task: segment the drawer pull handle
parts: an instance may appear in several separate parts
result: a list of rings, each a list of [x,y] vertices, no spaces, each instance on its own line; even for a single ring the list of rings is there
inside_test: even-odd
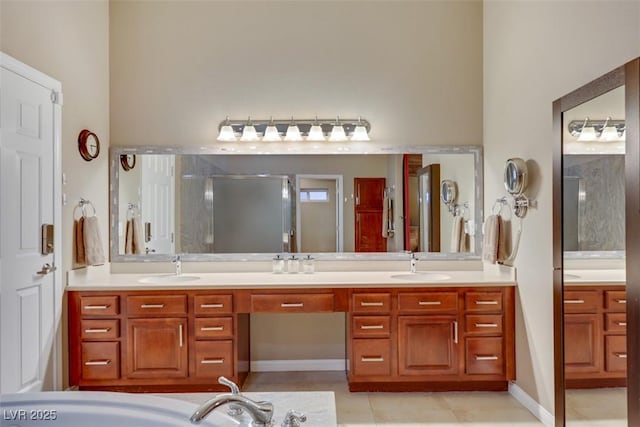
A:
[[[625,353],[614,353],[615,356],[622,359],[626,359],[627,358],[627,354]]]
[[[620,321],[622,322],[614,322],[619,326],[625,327],[627,326],[627,322],[626,321],[624,322]]]
[[[361,325],[360,329],[365,330],[383,329],[384,329],[384,325]]]
[[[361,361],[364,362],[384,362],[384,358],[381,356],[377,356],[379,357],[361,357]]]
[[[494,328],[498,327],[498,324],[494,323],[475,323],[474,326],[478,328]]]
[[[281,307],[284,308],[291,308],[302,307],[305,305],[302,303],[281,303]]]
[[[384,303],[382,302],[369,302],[361,301],[360,304],[361,307],[380,307],[384,305]]]
[[[622,304],[626,304],[626,299],[618,299],[614,301],[617,303]]]
[[[179,326],[179,347],[183,347],[183,326],[181,323]]]
[[[200,364],[223,364],[224,362],[224,358],[219,358],[221,359],[205,359],[201,360]]]
[[[95,333],[106,333],[110,331],[112,329],[110,328],[104,328],[100,329],[96,328],[93,328],[89,329],[85,329],[84,332],[88,334]]]
[[[474,302],[476,303],[474,304],[479,305],[498,305],[498,301],[494,300],[485,301],[481,300],[479,300]]]
[[[105,360],[91,360],[84,363],[86,367],[87,366],[105,366],[110,364],[111,362],[111,360],[107,359]]]
[[[201,304],[200,307],[203,308],[223,308],[224,306],[224,304],[220,303],[213,303],[209,304]]]
[[[110,305],[85,305],[84,308],[86,310],[102,310],[106,309],[110,307]]]
[[[418,305],[425,306],[437,305],[441,305],[441,301],[420,301],[419,300]]]
[[[164,308],[164,304],[141,304],[140,308],[141,307],[143,309],[149,309]]]
[[[225,327],[221,326],[210,326],[208,327],[201,327],[200,330],[203,331],[223,331]]]
[[[564,300],[564,303],[567,304],[582,304],[586,302],[582,299],[573,299],[571,300]]]
[[[493,361],[498,360],[498,356],[492,355],[494,356],[480,356],[476,355],[475,358],[475,360],[480,361]]]

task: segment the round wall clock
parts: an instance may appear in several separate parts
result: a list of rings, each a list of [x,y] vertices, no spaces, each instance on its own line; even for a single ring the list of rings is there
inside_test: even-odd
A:
[[[120,161],[121,165],[124,170],[124,171],[128,171],[134,168],[136,163],[136,155],[134,154],[122,154],[120,157]]]
[[[80,133],[78,137],[78,148],[81,156],[85,161],[90,161],[98,157],[100,150],[100,143],[98,137],[92,132],[84,128]]]

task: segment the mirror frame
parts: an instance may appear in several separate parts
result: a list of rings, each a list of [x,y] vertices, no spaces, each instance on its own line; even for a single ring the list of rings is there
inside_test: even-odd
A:
[[[475,227],[475,245],[472,252],[463,253],[417,252],[418,259],[427,260],[480,260],[482,240],[481,232],[484,214],[483,146],[400,146],[375,148],[366,152],[358,150],[354,150],[345,155],[382,154],[386,155],[419,154],[472,154],[474,161],[474,183],[475,207],[474,211]],[[110,212],[109,239],[111,262],[167,262],[172,260],[176,254],[159,254],[125,255],[118,253],[119,243],[118,234],[119,190],[120,156],[131,154],[138,156],[142,154],[229,155],[245,155],[226,152],[211,148],[181,146],[177,147],[143,146],[137,147],[110,146],[110,173]],[[365,252],[344,252],[310,253],[317,260],[366,260],[371,261],[390,260],[409,260],[411,254],[407,251],[381,253]],[[242,253],[198,254],[180,253],[182,260],[191,262],[236,261],[270,261],[277,253]],[[290,153],[273,153],[277,155],[290,155]],[[299,153],[303,155],[316,155],[309,153]],[[333,155],[327,152],[321,155]]]
[[[579,88],[553,102],[553,133],[554,137],[552,158],[553,180],[553,297],[554,327],[554,371],[555,427],[565,427],[566,412],[565,407],[564,348],[563,266],[563,178],[563,113],[581,104],[625,84],[625,111],[626,133],[625,166],[625,224],[627,236],[640,236],[640,58],[636,58],[622,66]],[[640,425],[640,245],[640,239],[627,238],[625,242],[627,310],[627,423],[631,426]]]

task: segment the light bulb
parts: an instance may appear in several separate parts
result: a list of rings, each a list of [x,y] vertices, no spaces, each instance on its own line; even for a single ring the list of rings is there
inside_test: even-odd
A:
[[[232,126],[228,125],[225,125],[221,127],[217,139],[219,141],[231,142],[229,141],[237,141],[237,139],[233,130]]]
[[[248,124],[244,127],[240,140],[243,141],[257,141],[259,140],[256,129],[255,128],[252,124]]]
[[[263,141],[282,141],[282,139],[275,125],[270,125],[266,127],[263,138]]]
[[[363,125],[356,125],[351,136],[351,140],[354,141],[369,141],[370,139],[367,132],[366,127]]]
[[[576,139],[579,141],[594,141],[597,139],[597,135],[594,127],[592,126],[585,126],[580,133],[579,137]]]
[[[347,139],[345,131],[343,126],[339,124],[337,124],[333,126],[329,139],[329,141],[346,141]]]
[[[302,141],[302,136],[300,131],[297,125],[292,123],[288,126],[285,137],[285,141]]]
[[[318,124],[314,124],[316,125],[312,125],[309,131],[307,138],[308,141],[326,141],[326,139],[321,126]]]

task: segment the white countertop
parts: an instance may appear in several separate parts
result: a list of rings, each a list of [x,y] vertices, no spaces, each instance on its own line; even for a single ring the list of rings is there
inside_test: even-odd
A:
[[[564,283],[572,285],[585,285],[612,284],[625,285],[626,279],[626,270],[622,269],[597,269],[591,270],[586,269],[582,270],[564,270]]]
[[[182,276],[197,276],[196,280],[176,283],[172,281],[169,274],[97,274],[81,275],[69,274],[67,290],[71,291],[104,290],[154,290],[177,289],[225,289],[260,288],[265,289],[304,288],[385,287],[463,286],[475,285],[486,286],[512,286],[516,283],[513,269],[492,269],[481,271],[427,271],[412,276],[408,271],[366,271],[318,272],[311,274],[277,274],[261,272],[203,273],[186,273]],[[160,276],[168,277],[165,283],[140,283],[141,279]],[[442,280],[435,275],[447,275],[448,279]],[[404,278],[391,277],[399,275]]]
[[[287,411],[291,409],[304,413],[308,420],[301,425],[304,427],[337,427],[335,400],[333,391],[312,392],[296,391],[294,392],[242,392],[243,395],[255,401],[261,401],[265,400],[273,403],[274,407],[273,421],[275,426],[280,426]],[[171,398],[186,401],[200,405],[215,396],[215,393],[183,393],[169,394],[163,393],[155,395],[167,398]],[[225,411],[227,408],[221,408],[217,410]]]

